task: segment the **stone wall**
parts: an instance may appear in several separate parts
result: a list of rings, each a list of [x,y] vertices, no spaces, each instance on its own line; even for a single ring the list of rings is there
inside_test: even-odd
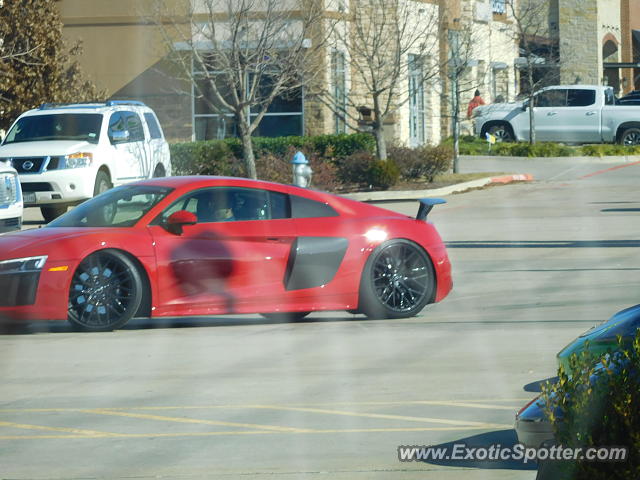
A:
[[[559,20],[561,71],[561,84],[600,84],[602,76],[602,54],[601,43],[598,37],[598,0],[561,0],[559,8]]]

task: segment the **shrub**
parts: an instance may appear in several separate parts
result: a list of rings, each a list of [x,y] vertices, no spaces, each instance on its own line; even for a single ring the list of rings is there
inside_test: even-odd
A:
[[[279,156],[272,154],[266,154],[256,158],[256,170],[258,178],[262,180],[286,184],[292,182],[292,167],[290,163],[286,161],[284,156]]]
[[[430,146],[426,145],[421,147],[413,149],[406,147],[402,147],[394,146],[389,149],[389,158],[393,159],[397,166],[402,177],[409,180],[413,180],[425,178],[432,183],[434,176],[447,171],[451,168],[453,157],[453,148],[447,145],[435,146]]]
[[[640,155],[640,146],[628,146],[613,144],[604,144],[600,145],[588,145],[582,146],[580,150],[583,156],[597,156],[601,157],[606,156],[617,156]]]
[[[372,187],[386,190],[397,183],[400,177],[400,173],[398,168],[392,159],[382,160],[375,159],[371,165],[367,173],[368,182]]]
[[[341,160],[337,165],[339,178],[341,182],[345,183],[369,186],[368,174],[370,167],[374,160],[374,156],[370,153],[365,151],[357,152]]]
[[[557,443],[571,448],[580,447],[624,446],[628,448],[628,459],[624,462],[580,462],[556,465],[567,475],[558,478],[587,479],[591,480],[640,478],[640,329],[633,342],[623,343],[622,337],[618,339],[618,353],[603,358],[599,366],[594,365],[594,357],[588,352],[570,359],[572,374],[571,378],[561,367],[558,374],[558,383],[544,387],[543,397],[546,404],[545,412],[552,422]]]
[[[342,160],[338,165],[338,178],[342,183],[355,184],[367,188],[372,188],[387,189],[397,183],[400,173],[398,168],[392,159],[384,160],[377,160],[370,152],[358,152]]]
[[[315,156],[312,156],[309,160],[313,172],[311,186],[316,189],[328,191],[335,191],[341,188],[342,184],[339,178],[338,169],[334,163],[323,158]]]
[[[174,175],[224,175],[235,176],[242,175],[243,169],[241,164],[233,154],[227,143],[219,141],[207,141],[205,142],[194,142],[173,144],[170,146],[171,154],[172,169]]]
[[[526,142],[510,143],[502,142],[494,145],[491,152],[495,155],[502,156],[531,157],[562,157],[574,155],[576,151],[574,148],[561,144],[549,142],[543,142],[532,145]]]

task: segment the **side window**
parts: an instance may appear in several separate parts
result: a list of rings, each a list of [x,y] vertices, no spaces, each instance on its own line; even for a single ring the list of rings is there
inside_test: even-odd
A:
[[[547,90],[535,96],[535,107],[563,107],[567,105],[567,89],[554,89],[552,90]]]
[[[144,141],[144,131],[142,123],[138,114],[131,112],[126,112],[126,126],[128,130],[130,135],[129,140],[132,142]]]
[[[257,189],[225,187],[214,187],[193,192],[179,199],[161,214],[164,220],[173,213],[180,210],[186,210],[195,214],[199,223],[262,220],[289,218],[289,204],[287,195],[281,193]]]
[[[124,112],[116,112],[111,115],[109,120],[108,133],[109,138],[111,139],[114,137],[114,133],[119,132],[124,132],[127,130],[125,120],[125,116]]]
[[[294,218],[306,218],[329,217],[339,216],[337,212],[332,207],[327,204],[319,202],[295,195],[290,195],[291,205],[291,216]]]
[[[596,94],[595,90],[589,89],[568,89],[567,105],[570,107],[583,107],[590,106],[595,104]]]
[[[162,133],[159,125],[156,119],[155,115],[149,112],[144,113],[144,117],[147,123],[149,130],[151,139],[157,139],[162,138]]]

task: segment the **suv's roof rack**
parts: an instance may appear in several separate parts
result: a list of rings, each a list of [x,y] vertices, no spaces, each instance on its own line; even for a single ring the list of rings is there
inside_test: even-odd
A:
[[[109,100],[105,102],[76,103],[43,103],[38,108],[39,110],[58,109],[58,108],[77,109],[85,108],[90,109],[102,106],[116,106],[120,105],[141,106],[146,106],[143,102],[134,100]]]

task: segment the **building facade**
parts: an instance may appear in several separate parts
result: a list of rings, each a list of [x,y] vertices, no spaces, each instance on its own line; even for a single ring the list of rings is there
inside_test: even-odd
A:
[[[154,0],[59,0],[59,6],[64,26],[64,35],[71,42],[80,40],[84,46],[81,61],[84,70],[108,98],[142,100],[157,112],[169,141],[219,138],[235,134],[233,118],[215,111],[195,95],[189,81],[167,60],[166,35],[151,19],[154,14]],[[486,102],[512,100],[517,93],[515,60],[518,54],[513,28],[504,0],[405,0],[421,11],[435,11],[439,19],[433,33],[440,39],[437,52],[427,58],[418,58],[409,51],[403,60],[409,67],[400,82],[397,108],[385,121],[385,134],[388,140],[414,146],[426,143],[438,143],[450,133],[452,100],[451,77],[447,70],[426,82],[421,70],[440,62],[445,64],[463,58],[465,66],[456,79],[461,103],[461,116],[466,117],[466,104],[478,88]],[[299,93],[276,99],[260,124],[256,135],[267,136],[354,132],[357,125],[336,113],[313,95],[311,90],[301,89]],[[328,44],[323,60],[324,68],[319,80],[338,102],[360,88],[347,50]],[[348,12],[366,0],[323,0],[327,18],[337,19],[340,28],[349,29]],[[474,39],[457,52],[451,49],[451,40],[458,31]],[[178,18],[188,7],[189,0],[171,0],[172,10]],[[362,107],[368,108],[367,99],[363,98]]]

